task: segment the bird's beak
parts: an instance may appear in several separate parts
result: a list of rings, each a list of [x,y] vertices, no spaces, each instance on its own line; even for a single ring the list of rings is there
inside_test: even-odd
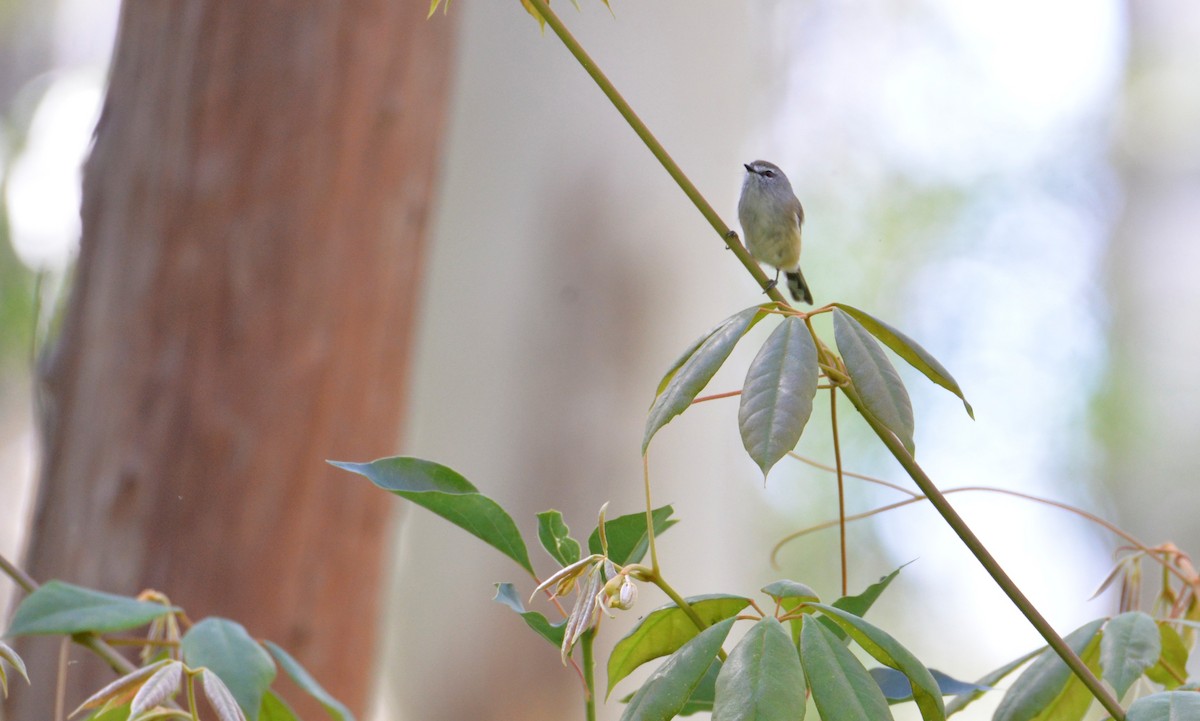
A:
[[[750,165],[748,164],[743,164],[743,166],[747,172],[753,173],[754,171]]]

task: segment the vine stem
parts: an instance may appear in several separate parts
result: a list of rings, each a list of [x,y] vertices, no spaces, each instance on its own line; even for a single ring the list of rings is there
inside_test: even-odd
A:
[[[1010,599],[1116,721],[1124,721],[1124,710],[1012,581],[894,435],[865,408],[852,386],[843,386],[848,398],[929,499],[950,526]],[[724,240],[727,246],[773,300],[788,306],[780,291],[771,285],[769,280],[738,239],[671,157],[549,6],[546,0],[528,0],[563,43],[672,178],[714,229]]]
[[[830,402],[833,445],[835,458],[838,498],[838,512],[840,545],[842,596],[848,596],[848,569],[846,531],[845,495],[843,470],[837,419],[837,387],[830,387]]]
[[[865,407],[855,388],[851,385],[843,388],[844,393],[888,449],[963,543],[991,576],[993,580],[1112,717],[1118,721],[1126,719],[1124,709],[1016,585],[903,445],[898,438]]]
[[[728,247],[764,290],[770,298],[786,305],[787,301],[747,251],[736,235],[725,223],[652,133],[612,83],[550,8],[546,0],[527,0],[538,12],[633,130],[714,230],[723,237]]]
[[[586,687],[585,702],[585,711],[586,721],[596,721],[597,710],[594,677],[594,658],[593,645],[595,634],[595,628],[591,628],[580,636],[584,682]]]

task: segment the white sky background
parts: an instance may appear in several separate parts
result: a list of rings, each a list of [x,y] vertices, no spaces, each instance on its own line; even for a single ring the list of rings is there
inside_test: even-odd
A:
[[[1091,494],[1086,405],[1105,360],[1106,289],[1099,286],[1107,241],[1123,205],[1117,178],[1107,163],[1114,104],[1124,73],[1126,30],[1121,4],[1111,0],[1064,0],[861,2],[760,2],[762,72],[778,74],[753,115],[761,120],[758,133],[746,139],[747,161],[762,156],[785,167],[807,209],[805,267],[821,303],[839,299],[874,313],[918,340],[955,374],[980,419],[971,423],[955,398],[901,368],[913,394],[919,459],[940,486],[994,484],[1104,510]],[[78,236],[78,168],[90,138],[117,13],[115,1],[63,0],[57,48],[62,67],[48,79],[23,153],[4,167],[14,242],[19,256],[33,268],[63,268]],[[975,665],[962,673],[981,672],[1037,646],[1038,641],[928,508],[914,507],[887,515],[876,526],[890,567],[918,558],[901,576],[915,583],[909,600],[924,605],[902,637],[921,657]],[[1108,539],[1058,511],[993,496],[953,496],[952,501],[1058,629],[1065,631],[1113,609],[1108,601],[1085,601],[1110,564]],[[899,469],[873,456],[847,459],[847,467],[905,483]],[[768,493],[784,515],[808,502],[773,477]],[[852,511],[895,500],[891,493],[851,485]],[[919,634],[918,626],[936,618],[944,630],[940,637]],[[974,647],[970,659],[961,654],[966,633]]]

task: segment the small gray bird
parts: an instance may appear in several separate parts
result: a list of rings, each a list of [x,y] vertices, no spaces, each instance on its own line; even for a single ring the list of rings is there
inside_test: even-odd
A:
[[[789,290],[794,299],[812,305],[813,297],[799,267],[801,248],[801,228],[804,218],[803,208],[796,196],[786,175],[773,163],[757,160],[745,165],[746,173],[738,206],[738,216],[743,230],[746,247],[756,260],[774,267],[777,272],[771,287],[776,285],[781,271],[785,273]]]

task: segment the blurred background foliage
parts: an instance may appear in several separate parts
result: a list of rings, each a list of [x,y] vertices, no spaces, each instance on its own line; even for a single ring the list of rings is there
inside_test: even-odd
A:
[[[980,418],[970,423],[956,400],[904,373],[915,398],[918,457],[940,485],[994,485],[1075,503],[1111,519],[1152,545],[1170,539],[1188,551],[1200,547],[1199,506],[1200,358],[1200,83],[1200,5],[1184,2],[887,0],[729,3],[718,0],[670,0],[563,11],[567,22],[726,220],[732,220],[743,163],[762,156],[786,168],[808,212],[803,266],[820,302],[847,301],[893,323],[930,349],[957,377]],[[640,423],[657,379],[683,346],[723,317],[760,299],[757,291],[552,35],[541,36],[517,3],[462,3],[456,89],[425,296],[405,452],[445,462],[526,518],[553,505],[581,530],[606,500],[621,514],[640,504]],[[37,272],[51,308],[69,268],[78,221],[77,169],[94,119],[116,20],[115,2],[2,0],[0,9],[0,432],[0,550],[18,547],[35,465],[29,356]],[[513,570],[429,516],[406,511],[402,519],[378,704],[381,719],[562,718],[578,706],[574,679],[541,644],[488,599],[492,581],[517,580]],[[769,568],[765,550],[784,533],[834,516],[831,478],[799,464],[782,462],[764,489],[737,438],[734,402],[698,407],[660,433],[651,454],[657,501],[674,503],[683,522],[663,540],[664,565],[684,593],[745,592],[785,575],[836,595],[836,534],[818,534],[783,550],[781,571]],[[915,507],[851,527],[852,590],[909,561],[879,619],[923,659],[960,677],[972,678],[1034,647],[1038,641],[929,510]],[[953,501],[1055,625],[1064,630],[1114,610],[1111,597],[1087,600],[1112,563],[1115,539],[1061,512],[1008,499],[960,494]],[[902,480],[849,412],[842,413],[848,469]],[[829,460],[828,407],[818,405],[799,453]],[[855,485],[849,494],[852,513],[898,499],[884,489]],[[736,388],[750,355],[743,353],[712,383],[714,392]],[[603,650],[631,623],[620,618],[604,631]],[[660,602],[645,593],[638,615]],[[983,703],[966,716],[988,717]]]

